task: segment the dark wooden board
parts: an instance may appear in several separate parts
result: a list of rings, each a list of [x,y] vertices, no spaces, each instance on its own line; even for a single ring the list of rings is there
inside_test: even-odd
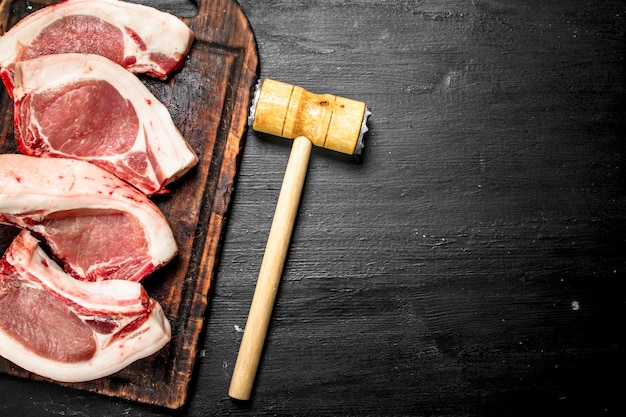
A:
[[[200,0],[197,6],[197,15],[183,18],[194,31],[196,38],[185,66],[165,82],[142,77],[147,86],[169,109],[174,121],[201,159],[198,166],[170,187],[170,194],[153,199],[171,222],[180,252],[175,260],[145,281],[147,292],[161,303],[172,326],[172,341],[158,353],[135,363],[111,377],[84,383],[62,385],[130,400],[176,409],[185,403],[196,360],[198,340],[202,332],[209,291],[216,269],[228,211],[244,142],[244,135],[251,92],[256,81],[258,60],[254,35],[242,10],[234,0]],[[54,1],[4,0],[0,9],[0,28],[7,29],[28,13]],[[15,152],[12,102],[3,90],[0,97],[0,153]],[[44,379],[21,369],[0,358],[0,371],[17,376],[40,380]],[[4,251],[16,233],[12,227],[0,226],[0,250]],[[181,15],[190,15],[189,8],[183,8]]]

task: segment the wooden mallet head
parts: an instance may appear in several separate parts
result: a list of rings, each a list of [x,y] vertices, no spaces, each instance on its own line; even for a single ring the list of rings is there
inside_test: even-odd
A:
[[[359,154],[363,146],[363,135],[367,130],[366,122],[370,113],[364,103],[327,94],[313,94],[299,87],[271,80],[265,79],[257,88],[251,109],[249,124],[257,131],[294,140],[278,200],[248,317],[232,377],[228,395],[234,399],[246,400],[250,398],[286,256],[305,178],[312,145],[318,146],[347,154]]]
[[[366,124],[369,113],[365,103],[329,94],[314,94],[300,87],[268,79],[264,79],[257,87],[250,113],[249,123],[255,131],[290,139],[302,136],[306,137],[313,145],[350,155],[354,154],[359,155],[363,147],[363,135],[368,129]]]

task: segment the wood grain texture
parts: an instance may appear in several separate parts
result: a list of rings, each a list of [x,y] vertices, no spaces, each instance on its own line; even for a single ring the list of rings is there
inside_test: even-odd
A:
[[[626,13],[622,2],[457,0],[429,1],[240,0],[259,43],[260,75],[295,84],[319,94],[326,92],[366,102],[373,112],[361,162],[314,148],[295,229],[252,401],[243,404],[228,399],[227,391],[257,275],[289,151],[289,142],[248,132],[220,262],[212,292],[189,403],[178,415],[331,416],[451,416],[622,415],[619,379],[624,355],[623,334],[626,268],[625,83],[624,70]],[[0,392],[17,391],[17,395],[2,394],[1,411],[47,414],[167,416],[169,412],[1,376]]]
[[[61,384],[74,388],[170,408],[178,408],[185,403],[198,352],[198,343],[203,327],[208,294],[215,273],[217,257],[224,233],[225,220],[240,158],[251,92],[256,81],[257,53],[254,38],[245,16],[236,1],[200,1],[195,16],[185,19],[196,35],[185,66],[165,82],[145,78],[144,82],[162,103],[167,106],[176,125],[200,159],[198,165],[171,186],[169,194],[157,196],[154,200],[170,222],[179,248],[179,254],[172,262],[145,280],[147,292],[161,304],[172,327],[172,340],[158,353],[140,361],[109,377],[83,383]],[[1,103],[3,113],[1,147],[3,152],[15,152],[12,103],[5,91]],[[9,27],[28,13],[52,2],[47,1],[38,5],[15,0],[5,10],[12,10]],[[44,379],[27,372],[0,358],[0,371],[25,378]],[[16,231],[2,226],[2,251],[10,242]]]

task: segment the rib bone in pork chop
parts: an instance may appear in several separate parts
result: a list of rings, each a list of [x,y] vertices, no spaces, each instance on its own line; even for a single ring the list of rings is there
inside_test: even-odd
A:
[[[0,38],[0,74],[11,95],[11,75],[12,67],[16,62],[50,54],[74,52],[99,54],[111,59],[134,73],[145,73],[163,79],[172,71],[181,67],[194,39],[193,32],[184,22],[175,16],[150,7],[118,0],[68,0],[44,8],[25,17]]]
[[[64,382],[81,382],[107,376],[120,370],[137,360],[148,356],[160,350],[171,338],[170,325],[159,304],[147,295],[141,284],[127,281],[80,282],[69,276],[39,247],[38,242],[28,231],[21,231],[0,261],[0,355],[29,371],[45,377]]]
[[[163,192],[163,187],[181,176],[197,163],[198,159],[174,124],[167,108],[157,100],[138,78],[111,61],[98,55],[88,54],[56,54],[21,62],[15,65],[14,116],[19,151],[29,155],[77,158],[89,161],[114,174],[133,185],[148,195]]]
[[[113,175],[90,163],[78,160],[55,158],[38,158],[15,154],[0,154],[0,223],[10,224],[27,229],[45,240],[51,251],[63,264],[67,272],[76,278],[89,281],[112,279],[141,281],[150,273],[171,260],[176,254],[178,249],[169,223],[157,206],[140,192]]]

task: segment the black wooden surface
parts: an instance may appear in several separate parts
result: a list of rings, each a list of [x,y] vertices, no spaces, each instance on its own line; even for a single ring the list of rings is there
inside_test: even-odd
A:
[[[296,84],[315,92],[327,92],[367,102],[373,113],[361,162],[320,150],[313,153],[299,214],[253,399],[249,404],[230,400],[227,391],[289,150],[289,142],[248,133],[217,277],[214,283],[189,405],[175,412],[0,374],[0,415],[149,416],[186,415],[405,415],[430,416],[541,415],[616,415],[623,411],[624,325],[626,262],[625,28],[626,8],[623,1],[448,0],[444,1],[240,1],[256,33],[262,76]]]

